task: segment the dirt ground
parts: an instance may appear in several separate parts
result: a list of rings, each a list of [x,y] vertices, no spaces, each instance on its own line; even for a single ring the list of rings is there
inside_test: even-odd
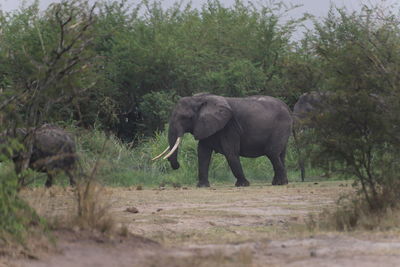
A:
[[[400,232],[359,232],[351,233],[319,231],[315,214],[334,205],[336,199],[344,192],[351,192],[351,187],[345,182],[321,182],[319,183],[293,183],[287,186],[275,187],[266,185],[254,184],[247,188],[236,188],[232,186],[217,186],[210,188],[169,188],[136,190],[136,188],[105,188],[102,194],[103,200],[109,204],[112,217],[117,224],[124,227],[133,235],[126,238],[117,238],[106,240],[100,236],[92,235],[78,231],[59,231],[55,233],[57,249],[43,253],[36,259],[2,262],[6,266],[71,266],[75,267],[88,266],[228,266],[400,266]],[[22,192],[22,196],[34,206],[41,215],[50,218],[66,216],[73,205],[73,193],[70,189],[54,188],[48,190],[39,188]]]

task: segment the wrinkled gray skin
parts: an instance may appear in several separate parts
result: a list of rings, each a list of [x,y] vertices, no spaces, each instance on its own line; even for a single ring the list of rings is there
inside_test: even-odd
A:
[[[0,136],[0,143],[5,142],[11,138],[15,138],[25,146],[25,150],[23,151],[14,151],[12,155],[7,155],[14,161],[16,172],[19,173],[24,169],[25,155],[29,156],[29,152],[25,151],[30,148],[28,143],[32,142],[32,152],[29,157],[27,166],[34,170],[47,173],[46,187],[51,187],[53,183],[53,175],[62,169],[69,177],[71,186],[76,184],[72,173],[76,165],[77,159],[75,142],[71,136],[61,128],[47,124],[35,129],[18,128],[4,133]]]
[[[303,182],[305,178],[305,167],[304,156],[301,152],[298,141],[298,136],[304,129],[309,128],[315,127],[315,117],[322,112],[328,110],[326,101],[331,93],[329,92],[319,92],[314,91],[302,94],[294,106],[293,111],[293,118],[294,122],[293,133],[295,141],[299,156],[299,162],[298,162],[301,173],[301,178]]]
[[[237,179],[235,186],[249,186],[249,181],[245,178],[240,161],[240,156],[254,158],[261,156],[267,156],[273,165],[274,172],[273,185],[282,185],[288,183],[285,165],[285,157],[287,141],[291,133],[292,121],[291,113],[286,104],[279,100],[268,96],[255,96],[244,98],[223,97],[209,94],[202,94],[189,97],[182,97],[173,110],[169,123],[169,143],[171,149],[177,138],[182,136],[187,132],[191,133],[198,142],[198,187],[209,187],[208,172],[212,152],[220,153],[224,155],[234,175]],[[177,158],[178,150],[168,158],[173,169],[179,169]]]

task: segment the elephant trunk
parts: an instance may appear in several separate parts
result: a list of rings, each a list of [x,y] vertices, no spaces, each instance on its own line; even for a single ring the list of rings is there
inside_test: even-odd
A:
[[[177,159],[178,152],[179,146],[178,148],[182,135],[183,137],[183,132],[181,133],[178,131],[177,131],[176,127],[172,127],[172,125],[170,125],[169,129],[168,138],[169,144],[171,151],[166,157],[169,161],[173,169],[177,169],[180,167],[179,163]]]

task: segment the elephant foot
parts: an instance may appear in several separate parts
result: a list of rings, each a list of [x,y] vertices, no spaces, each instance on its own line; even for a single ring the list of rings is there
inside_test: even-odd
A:
[[[248,180],[244,179],[242,180],[239,181],[239,179],[235,184],[236,187],[242,187],[249,186],[250,184]]]
[[[210,187],[210,185],[208,181],[206,182],[198,182],[197,187],[201,188],[202,187]]]
[[[284,185],[288,184],[288,180],[286,179],[273,179],[272,184],[273,185]]]
[[[45,186],[46,188],[50,188],[52,186],[52,182],[48,181],[46,181]]]

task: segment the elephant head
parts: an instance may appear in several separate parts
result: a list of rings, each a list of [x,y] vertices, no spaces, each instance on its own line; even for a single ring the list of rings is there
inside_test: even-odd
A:
[[[184,134],[188,132],[192,134],[196,140],[201,140],[211,136],[223,128],[232,117],[232,111],[230,106],[224,97],[207,94],[200,94],[190,97],[184,97],[179,100],[173,111],[169,121],[169,130],[168,135],[169,147],[162,153],[153,159],[154,160],[159,158],[169,151],[169,153],[163,157],[164,159],[168,159],[173,169],[179,169],[179,164],[177,158],[178,150],[181,139]]]
[[[296,130],[302,127],[315,127],[315,123],[316,117],[323,113],[331,110],[329,99],[333,96],[331,92],[314,91],[302,94],[299,99],[294,106],[293,110],[294,124]]]

